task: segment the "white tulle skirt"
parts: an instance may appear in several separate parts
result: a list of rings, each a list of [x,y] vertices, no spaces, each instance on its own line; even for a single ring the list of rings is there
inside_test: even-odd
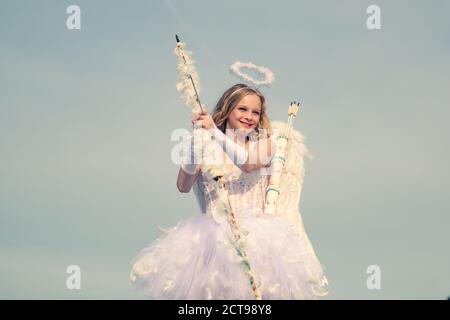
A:
[[[183,220],[142,250],[132,262],[131,281],[152,299],[190,299],[194,300],[213,299],[254,299],[254,295],[237,253],[230,240],[231,232],[227,222],[219,224],[209,216],[201,215]],[[238,218],[241,231],[245,236],[245,249],[252,270],[255,275],[263,299],[314,299],[327,293],[326,288],[327,283],[322,267],[315,255],[306,250],[307,246],[286,222],[276,217],[247,215]]]

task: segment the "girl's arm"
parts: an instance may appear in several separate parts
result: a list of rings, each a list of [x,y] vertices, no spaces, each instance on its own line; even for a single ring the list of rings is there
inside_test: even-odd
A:
[[[272,138],[264,138],[254,142],[250,142],[245,145],[245,147],[234,141],[229,137],[227,136],[216,127],[211,131],[217,144],[222,148],[235,165],[239,167],[244,172],[249,172],[257,170],[261,168],[270,166],[271,161],[276,151],[276,144]]]
[[[193,117],[192,122],[194,123],[197,119],[201,119],[199,122],[201,126],[209,131],[214,138],[215,142],[219,145],[233,162],[237,166],[244,172],[250,172],[264,167],[268,167],[276,151],[276,144],[273,137],[264,138],[254,142],[250,142],[245,145],[245,147],[236,142],[230,137],[218,129],[211,117],[207,112],[203,112]]]
[[[201,171],[202,170],[197,170],[195,173],[191,174],[187,173],[180,167],[180,168],[177,180],[177,186],[178,190],[182,193],[189,193],[198,176]]]
[[[196,163],[200,156],[195,154],[200,150],[195,149],[194,141],[191,136],[190,138],[184,141],[183,154],[181,159],[180,168],[177,180],[177,187],[180,192],[184,193],[188,193],[195,182],[201,169],[200,170],[200,165]]]
[[[276,145],[272,138],[265,138],[255,142],[251,142],[246,145],[247,157],[243,164],[236,164],[240,169],[245,172],[249,172],[257,170],[261,168],[270,166],[271,160],[275,153],[276,149]]]

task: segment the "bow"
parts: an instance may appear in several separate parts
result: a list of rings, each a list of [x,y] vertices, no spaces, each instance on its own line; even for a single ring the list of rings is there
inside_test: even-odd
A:
[[[230,226],[234,240],[231,241],[239,258],[242,267],[249,280],[249,283],[257,300],[261,300],[261,294],[257,285],[255,276],[252,271],[247,255],[244,249],[244,237],[241,232],[235,215],[232,209],[226,186],[226,182],[221,167],[217,165],[213,165],[209,162],[214,155],[214,148],[211,148],[209,152],[204,153],[205,147],[210,143],[214,143],[211,140],[208,132],[202,128],[197,128],[194,126],[193,134],[194,138],[194,149],[195,147],[196,137],[200,137],[202,152],[204,163],[202,167],[207,179],[216,181],[216,188],[220,201],[218,207],[220,211],[213,212],[213,216],[216,221],[227,219]],[[180,41],[176,34],[177,45],[174,51],[178,58],[177,71],[178,69],[177,89],[181,94],[185,104],[191,108],[192,113],[198,113],[204,110],[199,97],[199,77],[193,61],[190,56],[191,53],[184,50],[185,44]]]

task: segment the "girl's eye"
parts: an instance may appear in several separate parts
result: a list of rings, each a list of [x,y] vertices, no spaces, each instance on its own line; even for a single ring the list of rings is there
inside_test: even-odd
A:
[[[240,107],[239,106],[239,110],[242,111],[246,111],[246,108]],[[252,113],[259,115],[260,115],[260,113],[256,111]]]

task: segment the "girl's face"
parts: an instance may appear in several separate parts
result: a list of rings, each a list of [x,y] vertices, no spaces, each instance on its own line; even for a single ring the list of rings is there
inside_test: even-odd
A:
[[[227,120],[227,128],[232,129],[240,129],[246,132],[253,130],[257,125],[260,119],[261,109],[261,101],[259,97],[255,94],[248,94],[241,99],[231,112]]]

